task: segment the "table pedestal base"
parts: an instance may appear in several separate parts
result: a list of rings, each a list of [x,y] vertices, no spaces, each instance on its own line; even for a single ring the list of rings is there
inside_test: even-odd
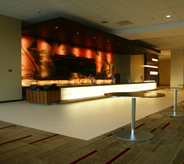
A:
[[[151,133],[143,130],[136,130],[134,131],[134,135],[131,134],[131,130],[130,129],[128,130],[116,130],[113,134],[114,137],[118,139],[129,141],[143,141],[151,139],[154,137],[154,134]]]
[[[165,116],[172,117],[170,116],[175,117],[184,117],[184,112],[178,112],[174,113],[173,111],[164,111],[159,114],[161,114]]]

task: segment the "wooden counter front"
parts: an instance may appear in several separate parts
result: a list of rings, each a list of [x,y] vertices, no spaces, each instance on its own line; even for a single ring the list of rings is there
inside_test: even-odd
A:
[[[35,103],[48,104],[55,103],[60,101],[59,90],[42,91],[37,90],[33,90],[27,89],[26,92],[26,101],[29,102]]]

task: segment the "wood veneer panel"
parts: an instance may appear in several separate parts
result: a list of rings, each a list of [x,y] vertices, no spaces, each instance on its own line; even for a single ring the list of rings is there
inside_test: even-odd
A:
[[[40,103],[40,91],[37,91],[36,94],[37,100],[36,98],[36,103]]]
[[[37,101],[37,91],[33,91],[33,102],[36,103]]]
[[[38,91],[26,90],[26,101],[29,102],[38,103],[45,104],[49,104],[57,102],[60,100],[59,97],[59,90],[47,91]]]
[[[39,103],[44,104],[44,98],[43,100],[44,96],[44,91],[40,91],[39,94]]]
[[[47,104],[47,92],[45,91],[43,91],[43,104]]]
[[[33,92],[31,91],[29,92],[30,96],[30,101],[28,102],[33,102]]]
[[[30,101],[30,95],[29,90],[26,90],[26,99],[29,103]]]

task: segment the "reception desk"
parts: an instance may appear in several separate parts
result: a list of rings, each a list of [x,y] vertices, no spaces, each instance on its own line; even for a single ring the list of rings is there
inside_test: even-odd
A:
[[[76,86],[72,86],[60,87],[60,98],[62,104],[62,102],[79,101],[77,100],[92,99],[97,98],[104,97],[104,93],[117,92],[133,92],[140,91],[153,90],[157,88],[157,83],[153,82],[144,82],[142,83],[137,83],[119,84],[100,85]]]

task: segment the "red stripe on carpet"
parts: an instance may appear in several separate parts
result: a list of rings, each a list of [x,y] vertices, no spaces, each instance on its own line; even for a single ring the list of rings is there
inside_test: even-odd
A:
[[[135,128],[136,129],[137,129],[144,125],[146,123],[144,123],[140,125]]]
[[[132,148],[128,148],[126,149],[116,156],[106,163],[107,164],[111,164],[112,163],[123,155],[131,149]]]
[[[108,137],[112,136],[112,134],[110,134],[106,137]],[[126,128],[121,128],[121,130],[125,129]]]
[[[97,152],[97,150],[95,150],[90,153],[82,157],[71,163],[69,164],[75,164],[88,157],[93,154]]]
[[[11,126],[0,128],[0,130],[3,129],[4,129],[16,126],[17,125],[13,125]]]
[[[146,118],[152,115],[151,113],[150,115],[148,115],[144,118]]]
[[[28,144],[32,144],[45,140],[56,136],[60,134],[55,134],[55,135],[44,138],[30,143]]]
[[[166,125],[161,128],[162,129],[164,129],[171,123],[167,123]]]
[[[110,134],[106,137],[108,137],[112,136],[112,134]],[[124,130],[126,128],[121,128],[121,130]]]
[[[112,134],[110,134],[106,137],[108,137],[112,136]]]
[[[153,113],[145,117],[146,118],[156,113]]]
[[[2,145],[16,141],[27,138],[33,136],[31,135],[28,136],[20,138],[10,141],[2,143],[0,145]]]
[[[157,130],[156,128],[151,131],[150,132],[152,133]]]

